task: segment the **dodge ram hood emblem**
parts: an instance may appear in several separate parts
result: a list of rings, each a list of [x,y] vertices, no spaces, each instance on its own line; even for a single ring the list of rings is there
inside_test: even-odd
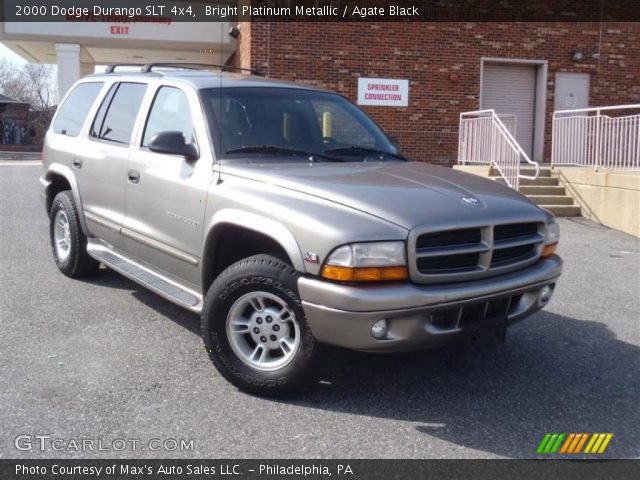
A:
[[[463,198],[462,196],[462,201],[470,205],[476,206],[479,205],[480,201],[477,198],[469,196],[464,196]]]

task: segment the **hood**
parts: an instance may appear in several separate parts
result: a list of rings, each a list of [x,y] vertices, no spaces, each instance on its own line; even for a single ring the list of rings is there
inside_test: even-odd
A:
[[[519,193],[495,181],[452,169],[419,162],[333,163],[255,163],[225,162],[221,172],[301,192],[354,208],[408,229],[421,226],[507,223],[525,221],[545,221],[545,213]]]

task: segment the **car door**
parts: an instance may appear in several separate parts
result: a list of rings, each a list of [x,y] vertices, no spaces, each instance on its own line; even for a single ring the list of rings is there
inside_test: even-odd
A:
[[[213,155],[207,143],[207,132],[199,101],[197,91],[169,85],[161,85],[153,93],[146,119],[140,131],[130,158],[128,179],[126,185],[126,211],[122,231],[127,252],[156,268],[164,271],[169,278],[191,284],[195,289],[200,283],[199,267],[203,238],[203,223],[208,189],[213,177],[212,167]],[[156,134],[167,131],[182,132],[187,143],[194,143],[199,150],[199,159],[187,160],[184,156],[155,153],[147,147]]]
[[[125,211],[125,190],[127,170],[134,128],[147,85],[143,83],[115,82],[109,89],[97,111],[89,130],[88,136],[83,139],[73,160],[73,165],[80,173],[79,177],[80,190],[87,227],[92,234],[115,247],[122,248],[124,244],[120,231]]]

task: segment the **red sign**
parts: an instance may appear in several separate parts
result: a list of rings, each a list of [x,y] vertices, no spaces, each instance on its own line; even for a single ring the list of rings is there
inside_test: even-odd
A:
[[[110,33],[113,35],[128,35],[130,27],[126,26],[112,25],[110,28]]]

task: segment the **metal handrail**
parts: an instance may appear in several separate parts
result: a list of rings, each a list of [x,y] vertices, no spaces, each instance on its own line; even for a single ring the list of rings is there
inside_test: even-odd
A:
[[[519,189],[519,178],[536,180],[539,174],[539,164],[531,160],[527,154],[522,148],[496,112],[491,109],[468,112],[461,112],[460,117],[459,148],[458,153],[458,162],[463,164],[468,163],[488,163],[495,167],[511,188]],[[489,153],[489,158],[464,158],[468,150],[463,140],[463,135],[474,128],[465,128],[465,122],[469,122],[474,119],[469,117],[474,117],[481,121],[491,118],[492,131],[486,132],[479,124],[475,130],[481,130],[482,134],[489,135],[490,145],[488,149]],[[525,175],[520,172],[520,161],[521,157],[536,169],[534,175]],[[478,139],[474,138],[473,141],[487,141],[487,139]],[[511,154],[504,149],[505,145],[511,150]],[[487,148],[481,148],[486,154]]]
[[[634,110],[640,112],[640,104],[627,104],[623,105],[595,107],[579,109],[559,110],[553,113],[552,136],[552,146],[551,165],[571,165],[584,167],[635,170],[640,168],[640,113],[621,116],[612,116],[602,114],[625,110]]]
[[[624,105],[607,106],[597,107],[590,107],[588,108],[576,109],[558,110],[554,112],[554,117],[559,114],[576,113],[582,113],[597,112],[617,110],[630,109],[640,109],[640,104],[626,104]]]

